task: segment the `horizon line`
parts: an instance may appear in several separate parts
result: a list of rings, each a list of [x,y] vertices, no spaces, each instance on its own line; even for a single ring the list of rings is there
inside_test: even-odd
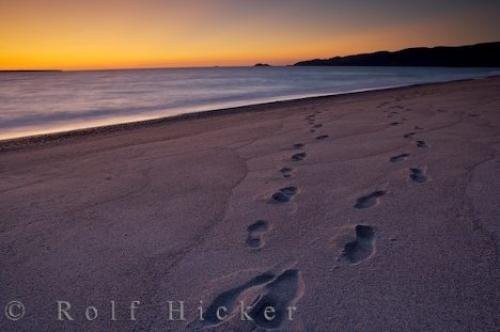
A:
[[[356,53],[340,56],[332,56],[325,58],[318,58],[302,60],[299,60],[291,64],[280,64],[274,65],[267,62],[262,62],[258,61],[253,64],[239,65],[206,65],[168,66],[156,65],[148,66],[116,67],[74,68],[51,68],[43,69],[39,68],[13,69],[4,69],[0,68],[0,73],[47,72],[72,72],[95,71],[114,71],[137,70],[150,70],[173,69],[207,68],[241,68],[256,67],[257,64],[265,64],[271,67],[292,67],[297,63],[305,61],[332,59],[338,57],[345,57],[369,54],[383,52],[396,52],[410,49],[427,48],[429,49],[447,47],[451,48],[458,47],[474,46],[483,44],[496,43],[500,43],[500,40],[494,40],[490,41],[487,41],[456,45],[445,45],[423,46],[414,46],[396,49],[394,50],[379,50]]]

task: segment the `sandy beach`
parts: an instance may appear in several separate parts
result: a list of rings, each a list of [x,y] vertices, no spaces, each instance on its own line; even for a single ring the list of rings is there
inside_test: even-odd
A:
[[[500,193],[500,77],[274,103],[205,114],[0,143],[0,306],[5,309],[12,300],[21,302],[25,309],[19,320],[0,318],[0,331],[41,331],[182,331],[186,330],[243,331],[274,329],[286,331],[494,331],[499,325],[499,230],[498,213]],[[183,300],[184,320],[169,320],[169,305],[178,310]],[[274,307],[273,320],[266,319],[266,307]],[[241,301],[252,320],[242,319]],[[21,312],[18,304],[11,313]]]

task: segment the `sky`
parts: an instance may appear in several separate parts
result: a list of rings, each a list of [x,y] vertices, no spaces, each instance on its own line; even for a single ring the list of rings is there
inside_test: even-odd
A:
[[[91,0],[79,1],[57,0],[0,0],[0,69],[83,69],[251,65],[258,62],[282,65],[313,58],[323,58],[381,50],[394,50],[417,46],[460,45],[500,40],[500,0],[422,0],[418,1],[374,0],[137,0]]]

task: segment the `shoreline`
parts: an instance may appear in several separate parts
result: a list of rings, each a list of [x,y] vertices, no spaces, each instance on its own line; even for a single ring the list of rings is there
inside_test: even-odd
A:
[[[367,89],[342,93],[331,94],[293,98],[239,106],[191,112],[169,116],[164,116],[156,118],[107,125],[85,128],[42,134],[38,134],[6,139],[0,139],[0,153],[3,152],[21,149],[48,143],[57,142],[72,138],[89,136],[112,133],[120,131],[131,130],[183,121],[187,121],[205,118],[250,112],[262,112],[267,110],[263,108],[270,108],[293,106],[299,104],[328,99],[374,94],[386,92],[396,92],[402,90],[428,86],[439,86],[449,84],[479,80],[492,79],[500,76],[500,75],[491,75],[489,76],[440,82],[422,83],[406,85]]]
[[[1,181],[0,186],[0,254],[3,269],[0,278],[0,290],[6,301],[19,300],[29,314],[21,321],[0,320],[0,330],[110,330],[198,330],[199,305],[202,301],[205,317],[213,317],[213,312],[230,293],[238,292],[228,306],[235,308],[237,298],[249,305],[267,298],[282,318],[289,306],[296,307],[293,320],[279,319],[274,327],[284,330],[340,330],[481,331],[494,330],[498,314],[498,251],[500,235],[497,219],[500,179],[494,176],[500,164],[500,77],[489,79],[420,86],[239,108],[235,110],[199,114],[195,121],[172,119],[94,130],[95,135],[70,133],[61,139],[19,144],[23,149],[0,154]],[[208,319],[205,327],[217,330],[255,331],[253,324],[229,318],[221,323]],[[53,320],[53,304],[62,300],[71,305],[75,321]],[[168,313],[168,301],[185,303],[185,321],[161,319]],[[135,322],[123,318],[131,301],[140,301]],[[116,301],[118,319],[110,323],[106,311],[111,301]],[[100,318],[89,322],[83,314],[89,305],[98,309]]]

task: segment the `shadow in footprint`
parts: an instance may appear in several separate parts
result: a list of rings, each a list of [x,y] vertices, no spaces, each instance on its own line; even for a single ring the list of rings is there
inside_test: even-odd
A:
[[[409,132],[411,133],[404,134],[403,137],[406,138],[411,138],[417,133],[413,132]]]
[[[410,155],[407,153],[404,153],[397,155],[390,158],[390,162],[395,163],[395,162],[399,162],[407,159]]]
[[[300,271],[296,269],[288,269],[271,282],[264,286],[263,293],[259,299],[255,303],[249,315],[257,326],[264,329],[275,329],[281,327],[283,323],[287,318],[289,307],[296,303],[302,294],[303,290],[303,281]],[[268,308],[272,308],[273,312],[272,319],[267,319],[271,317]]]
[[[291,176],[292,168],[286,167],[282,167],[284,168],[281,168],[279,172],[283,175],[283,177],[287,178]]]
[[[357,201],[355,205],[354,204],[354,208],[358,209],[362,209],[369,208],[377,204],[378,202],[380,197],[384,196],[387,192],[380,190],[378,190],[373,192],[368,195],[363,196],[357,199]]]
[[[293,146],[294,149],[300,149],[304,147],[304,144],[302,143],[295,143]]]
[[[320,135],[316,137],[317,140],[321,140],[325,139],[329,137],[329,135]]]
[[[263,234],[268,231],[269,227],[267,221],[263,220],[259,220],[254,223],[248,226],[247,229],[248,235],[246,241],[247,244],[250,248],[255,249],[260,249],[264,245]]]
[[[292,155],[291,159],[294,161],[300,161],[304,159],[306,157],[306,153],[304,152],[300,152],[302,153],[297,153],[293,155]]]
[[[320,128],[324,125],[320,124],[316,124],[315,123],[314,128]]]
[[[240,305],[244,308],[249,308],[248,313],[249,319],[241,320],[241,324],[235,323],[241,327],[251,327],[254,331],[256,326],[265,329],[273,329],[283,327],[284,323],[288,318],[290,308],[296,304],[303,294],[304,290],[304,282],[300,271],[296,269],[287,269],[278,275],[268,272],[258,275],[242,285],[233,288],[218,295],[211,303],[202,316],[203,320],[197,318],[188,325],[188,328],[198,330],[216,327],[231,320],[240,314]],[[218,313],[223,315],[222,319],[218,318]],[[272,310],[272,316],[269,310]],[[220,308],[224,308],[222,312]]]
[[[398,122],[392,122],[391,124],[390,122],[390,126],[396,126],[401,124]]]
[[[271,273],[263,273],[253,278],[247,282],[241,285],[228,290],[218,295],[212,302],[203,314],[204,321],[194,321],[195,324],[201,323],[202,327],[213,327],[227,320],[232,316],[234,316],[239,303],[237,303],[239,296],[244,292],[253,287],[264,285],[274,279],[275,275]],[[223,320],[219,319],[217,315],[218,311],[222,307],[226,308],[227,317]]]
[[[285,187],[276,192],[272,195],[271,200],[273,202],[280,203],[284,203],[289,202],[292,197],[298,192],[297,188],[293,186],[288,186],[290,187]]]
[[[343,250],[342,255],[352,264],[358,263],[367,258],[373,254],[375,233],[373,227],[366,225],[356,225],[354,230],[355,232],[355,239],[351,241],[346,243]]]
[[[410,179],[414,181],[414,182],[421,183],[426,182],[427,178],[425,174],[425,172],[418,168],[410,168],[410,176],[409,174]]]
[[[417,147],[420,148],[428,148],[428,146],[426,142],[422,140],[417,140],[416,143]]]

